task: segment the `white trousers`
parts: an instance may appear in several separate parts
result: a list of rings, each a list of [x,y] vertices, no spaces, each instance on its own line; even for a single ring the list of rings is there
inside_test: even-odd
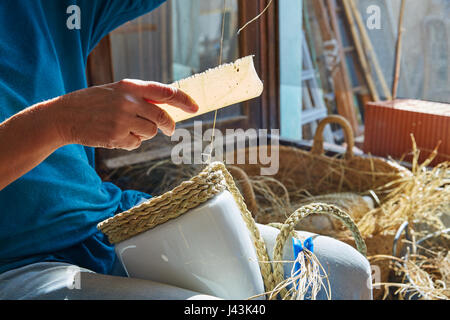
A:
[[[113,275],[102,275],[73,265],[56,262],[43,262],[29,265],[0,274],[0,299],[14,300],[18,299],[87,300],[106,300],[111,299],[118,300],[157,300],[216,299],[215,297],[147,280],[127,278],[118,264]],[[372,299],[371,272],[369,262],[351,246],[331,238],[302,232],[302,237],[313,236],[314,252],[327,273],[330,282],[332,299],[353,300]],[[266,243],[268,253],[271,258],[278,230],[264,225],[257,225]],[[292,244],[289,240],[284,247],[284,260],[294,261]],[[284,264],[285,274],[289,275],[293,264]],[[327,299],[325,291],[321,290],[317,299]]]

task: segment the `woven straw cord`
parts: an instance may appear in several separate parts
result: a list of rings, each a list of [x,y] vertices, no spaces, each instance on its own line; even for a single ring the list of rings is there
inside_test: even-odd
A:
[[[129,210],[114,216],[98,224],[98,229],[107,235],[110,242],[114,244],[123,241],[157,226],[180,216],[186,212],[200,205],[226,189],[226,183],[223,175],[221,171],[214,170],[210,167],[208,167],[200,173],[189,180],[182,183],[171,191],[165,193]]]
[[[299,222],[302,219],[312,214],[324,214],[341,220],[348,229],[352,232],[357,249],[362,255],[366,256],[367,250],[365,243],[356,225],[348,214],[339,208],[333,205],[318,203],[306,205],[298,209],[282,224],[279,223],[275,224],[270,224],[274,227],[278,228],[280,231],[277,237],[273,257],[273,275],[276,283],[281,283],[284,279],[284,270],[282,261],[283,259],[283,251],[286,241],[295,235],[295,227]],[[287,293],[287,289],[281,289],[281,296],[285,296]]]
[[[265,243],[254,220],[245,203],[244,199],[236,185],[232,176],[223,163],[219,162],[214,162],[204,169],[201,173],[189,180],[182,183],[171,191],[150,200],[125,212],[121,213],[98,224],[98,229],[107,235],[110,243],[118,243],[180,216],[190,210],[204,203],[226,189],[232,194],[251,236],[256,252],[266,292],[271,292],[275,290],[276,285],[284,280],[284,274],[282,262],[271,262],[267,250]],[[274,249],[274,261],[282,261],[283,249],[287,239],[295,234],[294,228],[300,220],[311,214],[327,214],[341,220],[353,233],[358,250],[365,255],[366,251],[366,246],[357,227],[349,215],[335,206],[324,204],[312,204],[301,207],[297,210],[287,219],[285,223],[276,225],[280,232],[276,240],[276,245]]]
[[[261,273],[266,291],[271,291],[275,289],[276,283],[274,278],[270,261],[265,242],[260,233],[256,225],[256,223],[247,207],[243,197],[236,185],[232,176],[223,163],[219,162],[216,162],[210,165],[213,169],[222,171],[226,180],[228,189],[233,196],[241,212],[242,217],[250,233],[255,248],[259,263]]]

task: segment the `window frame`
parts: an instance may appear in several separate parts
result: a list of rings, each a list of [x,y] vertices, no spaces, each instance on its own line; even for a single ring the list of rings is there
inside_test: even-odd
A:
[[[239,56],[254,55],[255,68],[264,84],[265,89],[260,97],[242,103],[242,115],[225,119],[218,119],[215,127],[223,132],[227,129],[241,128],[245,130],[249,128],[262,129],[280,129],[280,110],[279,105],[280,97],[279,88],[280,84],[279,71],[278,14],[279,0],[274,0],[272,4],[264,14],[257,20],[248,25],[239,35]],[[114,82],[110,34],[101,40],[88,57],[86,72],[89,86],[94,86]],[[252,1],[238,0],[238,17],[239,25],[242,26],[263,11],[267,4],[267,0],[258,0]],[[106,164],[106,160],[122,156],[131,152],[119,150],[96,149],[97,169],[106,171],[110,169]],[[164,148],[167,140],[158,136],[151,140],[144,142],[142,147],[131,153],[139,153],[141,148],[145,150],[154,150],[155,158],[159,153],[159,149]],[[212,122],[204,122],[204,130],[212,126]],[[169,20],[170,10],[166,10]],[[148,161],[153,157],[147,156]],[[193,129],[191,125],[186,129]],[[141,160],[146,161],[144,156]]]

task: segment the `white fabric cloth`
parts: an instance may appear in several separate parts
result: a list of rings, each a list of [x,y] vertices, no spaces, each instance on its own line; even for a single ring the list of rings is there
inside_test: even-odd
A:
[[[121,266],[118,262],[112,275],[102,275],[70,264],[55,262],[45,262],[43,263],[36,263],[0,274],[0,299],[14,300],[18,299],[85,300],[155,300],[218,299],[214,297],[164,284],[146,280],[127,278]],[[303,239],[313,235],[314,251],[322,266],[326,269],[331,287],[331,298],[347,300],[372,299],[371,272],[369,262],[358,252],[352,247],[344,243],[328,237],[316,235],[305,232],[299,232]],[[257,225],[266,244],[268,252],[271,258],[278,230],[264,225]],[[294,261],[292,244],[289,240],[285,245],[283,260]],[[289,275],[293,264],[288,263],[284,265],[285,274]],[[316,299],[326,299],[325,290],[321,290]]]

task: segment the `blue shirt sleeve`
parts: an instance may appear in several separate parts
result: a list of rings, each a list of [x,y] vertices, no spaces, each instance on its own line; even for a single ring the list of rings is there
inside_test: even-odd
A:
[[[91,52],[100,40],[106,35],[113,30],[126,22],[134,19],[151,11],[167,0],[79,0],[79,5],[81,13],[81,36],[85,45],[86,43],[85,54],[87,55]]]

